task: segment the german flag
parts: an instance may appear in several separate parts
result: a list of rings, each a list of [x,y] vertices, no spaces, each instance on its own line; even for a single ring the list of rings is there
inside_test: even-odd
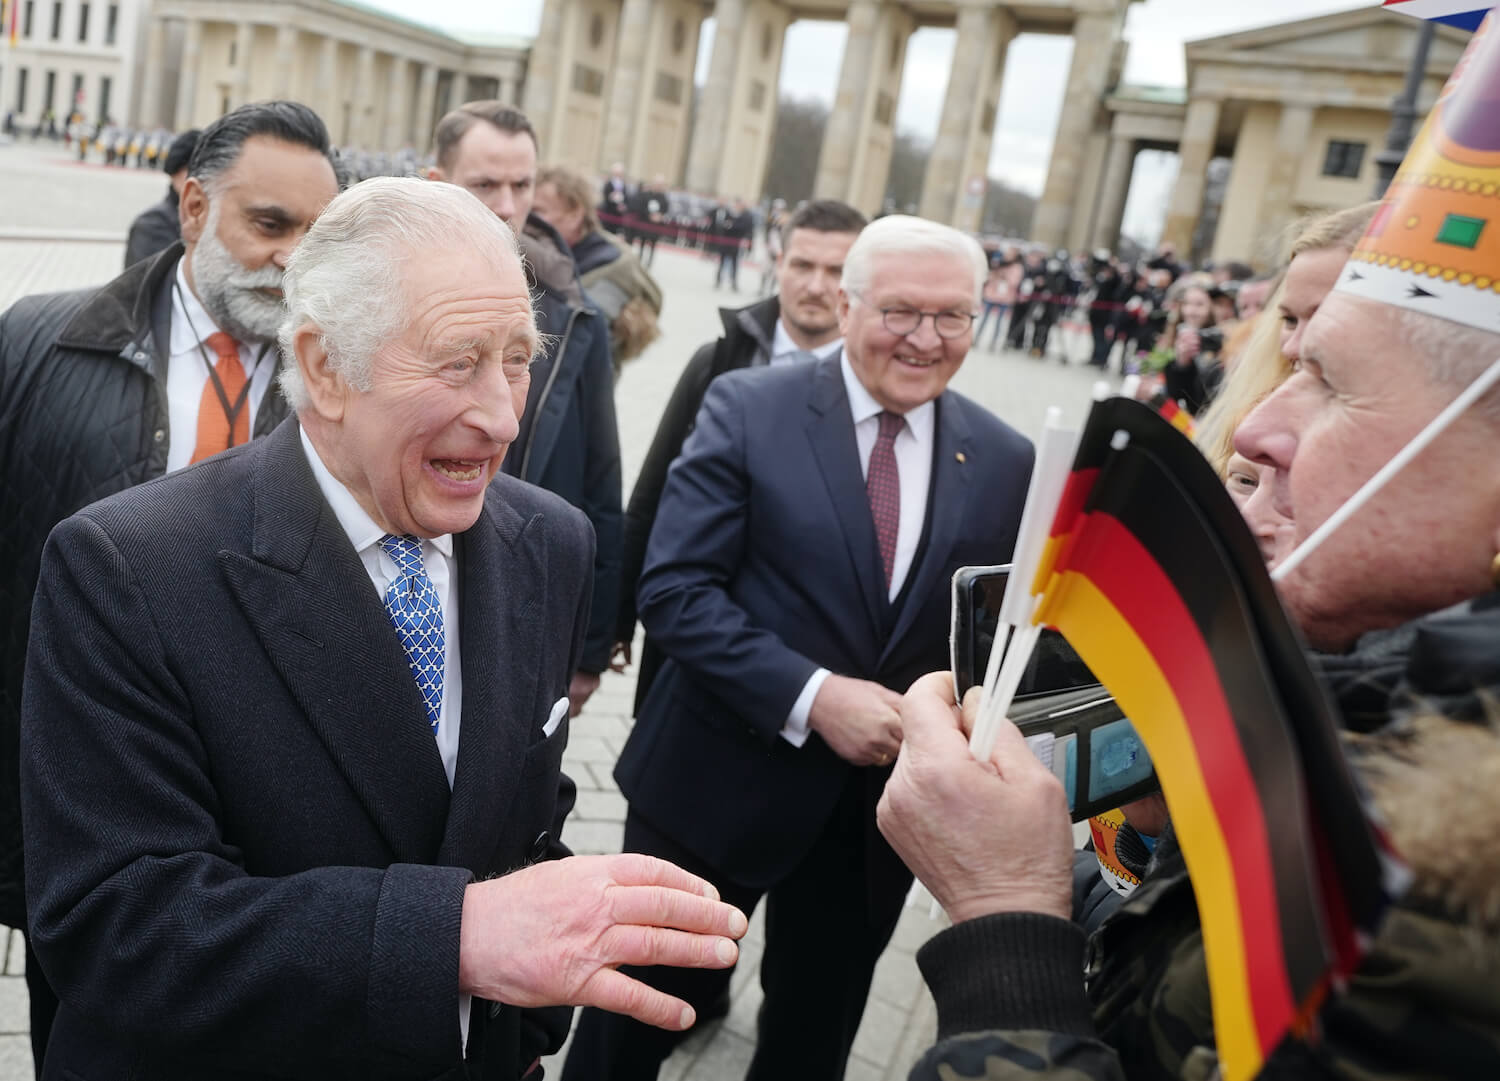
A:
[[[1380,863],[1368,822],[1337,743],[1335,716],[1275,595],[1252,537],[1208,463],[1172,424],[1147,406],[1118,397],[1095,405],[1080,441],[1069,503],[1060,506],[1053,537],[1063,536],[1035,619],[1060,629],[1134,723],[1154,761],[1196,892],[1203,932],[1220,1058],[1227,1081],[1249,1080],[1288,1031],[1300,1030],[1334,974],[1351,971],[1358,958],[1349,920],[1373,929],[1384,900]]]
[[[1163,401],[1159,409],[1160,415],[1191,440],[1196,435],[1196,427],[1192,415],[1180,407],[1177,402],[1168,398]]]

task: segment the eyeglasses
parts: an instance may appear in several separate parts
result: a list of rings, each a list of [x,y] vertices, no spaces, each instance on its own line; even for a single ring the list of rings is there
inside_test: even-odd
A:
[[[930,312],[903,306],[884,308],[877,308],[882,317],[882,323],[887,331],[902,338],[916,332],[925,318],[931,317],[936,332],[940,338],[947,340],[957,339],[968,333],[976,317],[976,313],[953,310]],[[852,294],[864,304],[873,307],[859,292]]]

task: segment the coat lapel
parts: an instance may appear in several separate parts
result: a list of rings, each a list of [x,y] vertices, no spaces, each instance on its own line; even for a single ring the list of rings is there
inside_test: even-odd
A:
[[[811,414],[806,431],[832,506],[840,524],[850,560],[873,632],[878,636],[882,624],[884,577],[879,561],[879,550],[863,481],[863,474],[841,371],[839,353],[819,363],[814,374],[814,388],[809,400]]]
[[[946,391],[937,401],[931,486],[926,526],[927,536],[920,561],[909,571],[910,585],[882,655],[882,664],[911,627],[923,608],[922,599],[929,596],[934,589],[947,588],[948,583],[939,581],[964,522],[964,509],[969,496],[969,462],[976,453],[968,426]]]
[[[460,646],[462,658],[462,719],[450,814],[438,862],[444,865],[468,867],[481,874],[487,870],[500,835],[497,824],[506,821],[530,739],[539,669],[527,660],[529,644],[539,639],[547,579],[546,552],[540,544],[518,544],[527,523],[492,491],[478,523],[457,539],[460,589]]]
[[[254,518],[250,556],[224,550],[217,556],[231,590],[274,666],[399,861],[431,863],[438,853],[448,815],[449,785],[402,647],[361,562],[319,488],[302,449],[297,424],[288,421],[255,447],[258,459],[253,471]]]

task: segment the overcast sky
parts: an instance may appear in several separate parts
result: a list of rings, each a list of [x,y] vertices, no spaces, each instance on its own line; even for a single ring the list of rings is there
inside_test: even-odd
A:
[[[1125,77],[1128,82],[1180,86],[1184,81],[1183,41],[1375,4],[1377,0],[1258,0],[1254,5],[1202,0],[1146,0],[1131,7],[1126,27],[1130,50]],[[1071,56],[1070,38],[1023,34],[1010,49],[989,173],[1025,190],[1039,194],[1043,184]],[[922,29],[909,43],[897,115],[897,129],[930,137],[936,129],[947,82],[954,37],[950,30]],[[846,33],[842,23],[794,22],[786,38],[780,88],[783,95],[832,102]],[[423,0],[421,20],[450,30],[531,36],[536,32],[543,0]],[[1149,152],[1140,155],[1126,215],[1126,230],[1142,239],[1155,240],[1176,170],[1176,156]],[[699,58],[698,82],[703,82],[711,49],[713,21],[705,23]],[[363,0],[408,18],[412,7],[407,0]]]

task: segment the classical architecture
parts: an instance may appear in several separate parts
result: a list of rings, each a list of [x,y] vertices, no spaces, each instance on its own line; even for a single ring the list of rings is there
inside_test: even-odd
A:
[[[1351,206],[1372,197],[1376,178],[1375,155],[1384,147],[1394,99],[1402,90],[1421,23],[1374,6],[1187,43],[1187,88],[1119,87],[1105,97],[1084,158],[1091,167],[1078,189],[1086,197],[1075,206],[1071,246],[1113,247],[1118,238],[1135,157],[1141,149],[1167,149],[1179,153],[1180,171],[1169,204],[1164,236],[1183,255],[1268,264],[1283,228],[1300,215]],[[1439,26],[1417,104],[1424,116],[1467,45],[1468,33]],[[1205,212],[1205,178],[1214,159],[1228,159],[1228,182],[1211,229],[1199,228]]]
[[[90,121],[126,118],[135,88],[139,27],[145,0],[15,0],[17,40],[11,45],[8,34],[0,33],[0,113],[9,113],[18,125],[32,128],[50,113],[61,126],[75,109]]]
[[[630,175],[680,177],[691,190],[759,197],[772,140],[783,37],[795,18],[846,20],[849,30],[835,101],[819,162],[815,193],[846,200],[872,213],[881,206],[885,192],[906,43],[918,26],[953,26],[958,31],[952,72],[924,188],[922,214],[971,228],[978,224],[1006,54],[1019,32],[1072,34],[1076,46],[1067,84],[1067,101],[1099,103],[1118,77],[1125,10],[1134,0],[1021,0],[715,0],[711,7],[696,0],[546,0],[528,71],[524,104],[541,129],[549,155],[582,167],[602,169],[621,161]],[[1038,239],[1065,243],[1086,164],[1082,155],[1097,109],[1064,109],[1051,168],[1035,224]],[[711,13],[717,22],[706,81],[694,111],[692,85],[701,21]]]

